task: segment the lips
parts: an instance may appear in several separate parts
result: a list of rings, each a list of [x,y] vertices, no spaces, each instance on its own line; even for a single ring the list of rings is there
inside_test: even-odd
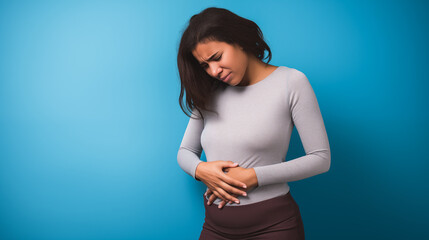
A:
[[[221,78],[222,81],[226,81],[224,80],[232,73],[228,73],[225,77]]]

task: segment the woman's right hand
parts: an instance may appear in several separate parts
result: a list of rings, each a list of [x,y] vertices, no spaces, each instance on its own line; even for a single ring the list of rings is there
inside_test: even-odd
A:
[[[226,201],[231,201],[235,202],[240,200],[229,194],[243,195],[247,193],[246,192],[234,187],[235,186],[242,188],[247,188],[246,184],[233,178],[229,176],[223,172],[223,168],[237,167],[239,165],[231,161],[227,161],[217,160],[219,161],[203,162],[199,163],[197,167],[195,175],[197,179],[205,183],[206,186],[219,198]]]

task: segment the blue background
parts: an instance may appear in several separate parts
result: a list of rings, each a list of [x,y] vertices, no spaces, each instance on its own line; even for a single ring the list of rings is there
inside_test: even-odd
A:
[[[260,26],[273,53],[271,64],[296,68],[307,75],[318,98],[330,142],[332,158],[329,172],[289,184],[302,213],[307,239],[420,239],[429,237],[428,223],[428,102],[429,20],[428,22],[428,1],[165,1],[0,1],[0,239],[198,239],[204,219],[204,207],[201,199],[206,185],[194,180],[179,168],[176,157],[188,120],[177,104],[180,87],[176,62],[177,50],[181,34],[191,16],[210,6],[223,7],[255,22]],[[302,156],[304,152],[295,128],[287,160]]]

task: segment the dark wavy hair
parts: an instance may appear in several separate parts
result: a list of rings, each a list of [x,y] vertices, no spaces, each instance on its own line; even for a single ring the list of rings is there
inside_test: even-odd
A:
[[[241,46],[246,53],[253,55],[261,61],[268,58],[267,63],[271,61],[271,51],[264,39],[262,31],[257,24],[250,20],[239,16],[224,8],[209,7],[191,17],[187,26],[182,35],[178,51],[177,62],[181,84],[181,89],[179,99],[179,104],[182,110],[189,118],[195,108],[204,121],[204,117],[200,110],[215,112],[208,108],[216,89],[221,88],[225,88],[228,84],[211,77],[200,65],[192,53],[198,43],[203,43],[213,40]],[[185,90],[186,92],[186,104],[184,107],[183,100]],[[267,49],[268,55],[264,59],[265,51]],[[189,116],[185,110],[185,107],[190,112]]]

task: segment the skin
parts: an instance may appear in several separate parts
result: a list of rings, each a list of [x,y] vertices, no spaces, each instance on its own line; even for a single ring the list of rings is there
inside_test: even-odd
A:
[[[222,199],[226,199],[234,201],[238,200],[230,195],[229,193],[233,193],[239,195],[244,195],[246,192],[242,190],[238,189],[239,188],[243,189],[248,187],[247,185],[252,182],[244,183],[244,182],[229,176],[224,173],[225,169],[238,166],[231,161],[225,161],[217,160],[219,161],[203,162],[199,163],[195,172],[195,177],[201,181],[206,184],[209,189],[212,189],[215,195]],[[236,188],[232,186],[238,187]]]
[[[239,180],[246,183],[248,189],[238,188],[245,191],[249,191],[258,186],[257,178],[255,172],[253,168],[231,167],[229,167],[225,169],[226,173],[226,175],[230,176],[235,179]],[[217,197],[209,187],[205,194],[208,195],[213,194],[209,197],[208,204],[209,206]],[[233,203],[231,200],[222,200],[218,207],[221,208],[228,202]],[[237,194],[233,194],[234,197],[238,196]],[[242,195],[245,196],[247,195]]]
[[[192,53],[203,69],[212,77],[220,81],[230,73],[230,78],[226,83],[232,86],[247,86],[252,85],[265,78],[274,71],[278,67],[263,62],[251,54],[245,52],[241,46],[213,40],[199,42]],[[241,195],[245,196],[245,192],[257,187],[258,183],[256,174],[253,168],[244,168],[233,165],[231,161],[219,161],[210,162],[203,162],[198,165],[196,171],[196,176],[208,186],[209,190],[204,194],[211,195],[208,202],[209,206],[216,198],[221,198],[222,202],[218,205],[220,209],[228,202],[230,203],[239,201],[236,196]],[[248,188],[242,188],[244,183]]]

